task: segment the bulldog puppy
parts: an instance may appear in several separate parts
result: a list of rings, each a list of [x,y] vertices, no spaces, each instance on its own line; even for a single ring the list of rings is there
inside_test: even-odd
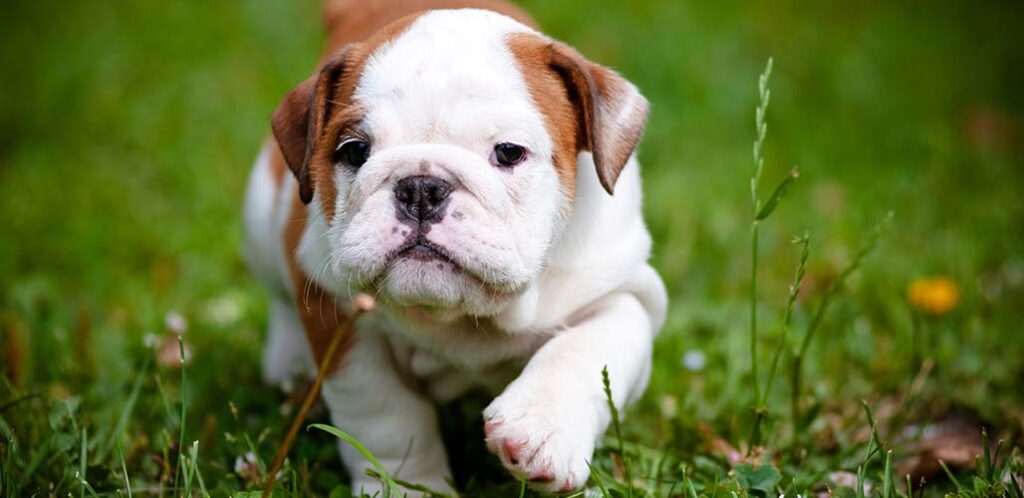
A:
[[[486,444],[516,479],[525,478],[540,491],[570,491],[585,485],[594,448],[611,420],[602,389],[601,370],[607,366],[615,405],[621,407],[641,395],[649,375],[653,339],[665,319],[666,295],[661,279],[647,262],[651,243],[641,212],[641,183],[634,153],[648,114],[648,103],[631,82],[534,29],[534,23],[517,8],[499,1],[376,1],[328,0],[324,8],[329,42],[319,70],[286,95],[272,116],[273,138],[264,145],[249,180],[245,211],[247,261],[270,290],[269,327],[263,367],[267,381],[280,384],[297,374],[312,374],[357,291],[375,294],[381,306],[349,335],[322,393],[333,424],[360,440],[399,478],[447,491],[451,475],[433,404],[481,387],[497,396],[484,412]],[[379,491],[380,483],[364,474],[370,464],[351,447],[340,445],[355,490]]]

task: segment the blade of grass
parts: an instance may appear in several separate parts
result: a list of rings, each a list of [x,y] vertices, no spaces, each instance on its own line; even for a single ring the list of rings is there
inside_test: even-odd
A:
[[[751,451],[757,444],[755,440],[759,438],[759,429],[761,415],[756,404],[761,400],[757,348],[757,290],[759,231],[760,220],[758,216],[762,208],[757,192],[763,170],[764,161],[763,152],[763,146],[767,131],[766,113],[770,100],[770,90],[768,86],[773,65],[773,59],[769,58],[758,82],[759,101],[755,114],[755,130],[756,136],[753,146],[753,158],[755,165],[755,170],[750,182],[750,189],[752,209],[751,244],[750,314],[750,335],[751,377],[753,393],[753,405],[754,418]]]
[[[954,485],[958,492],[963,492],[963,487],[959,481],[954,475],[947,465],[943,460],[939,460],[939,464],[947,476]]]
[[[123,482],[126,492],[128,498],[132,498],[131,485],[125,462],[123,450],[121,447],[120,443],[117,444],[117,449],[121,466],[122,474],[122,478]]]
[[[986,429],[983,426],[982,431],[983,455],[983,465],[981,468],[983,476],[987,479],[991,480],[994,473],[990,453],[990,443],[988,434]]]
[[[175,417],[169,400],[164,389],[158,373],[154,373],[153,378],[155,384],[160,398],[166,423],[169,426],[173,425],[176,418]]]
[[[86,428],[83,426],[81,430],[81,441],[79,457],[79,470],[78,468],[79,475],[83,476],[82,484],[80,488],[79,498],[84,498],[85,489],[84,482],[84,477],[86,474],[87,461],[88,441]]]
[[[857,483],[856,496],[859,498],[865,498],[864,488],[866,481],[865,474],[872,458],[881,448],[881,442],[877,433],[877,424],[870,406],[866,401],[862,400],[861,403],[866,415],[870,428],[871,435],[866,448],[864,459],[857,469]]]
[[[859,268],[863,261],[875,248],[879,239],[891,224],[893,217],[893,212],[889,211],[883,219],[873,227],[852,260],[843,270],[839,276],[827,289],[822,299],[818,305],[811,321],[807,328],[800,346],[794,357],[791,396],[791,414],[793,422],[793,440],[794,448],[799,431],[800,409],[799,399],[803,390],[803,362],[806,358],[809,347],[816,331],[819,327],[828,308],[833,300],[843,288],[847,279]]]
[[[80,474],[76,470],[76,474],[75,476],[79,481],[82,487],[89,492],[90,496],[94,498],[99,498],[95,490],[86,480],[84,475]]]
[[[588,466],[590,469],[590,475],[598,487],[601,492],[601,495],[605,498],[612,498],[612,496],[609,492],[603,481],[600,477],[596,470],[590,462],[587,462]]]
[[[672,482],[671,481],[669,488],[666,493],[661,496],[665,496],[670,497],[675,496],[675,489],[678,484],[677,480]]]
[[[886,454],[884,467],[882,496],[885,498],[893,498],[894,486],[892,464],[893,451],[889,450]]]
[[[398,485],[412,491],[417,491],[433,497],[447,498],[451,498],[452,495],[444,492],[439,491],[424,485],[403,480],[392,476],[391,479]],[[373,469],[366,469],[365,474],[376,479],[381,480],[383,476]]]
[[[752,372],[755,397],[752,409],[753,419],[748,455],[761,444],[762,430],[762,425],[767,417],[767,400],[773,383],[783,346],[785,342],[789,321],[796,298],[800,280],[802,280],[808,254],[806,242],[798,268],[795,281],[790,287],[790,295],[785,309],[780,340],[773,356],[770,373],[767,381],[764,390],[759,392],[759,373],[757,354],[756,296],[756,270],[758,258],[758,251],[759,223],[773,210],[787,190],[789,185],[797,176],[795,167],[793,171],[778,187],[770,200],[771,208],[761,217],[757,218],[753,221],[752,254],[752,266],[755,272],[752,276],[751,297],[753,305],[751,311],[751,354]]]
[[[328,433],[340,439],[350,445],[366,458],[376,470],[385,486],[385,496],[391,496],[393,492],[395,496],[402,496],[401,490],[390,474],[380,461],[360,442],[348,434],[332,426],[324,424],[312,424],[308,428],[314,428]]]
[[[123,432],[126,428],[135,405],[140,395],[143,382],[150,367],[152,359],[151,356],[147,356],[142,368],[142,373],[136,377],[128,398],[121,412],[113,430],[103,446],[96,456],[96,461],[104,461],[112,448],[116,440]]]
[[[634,491],[634,487],[631,476],[631,466],[630,461],[624,450],[624,443],[621,432],[620,416],[618,410],[613,401],[608,370],[606,364],[601,371],[602,382],[607,404],[611,414],[612,425],[615,433],[618,444],[618,453],[623,462],[625,477],[627,484],[627,496],[632,498]]]
[[[794,239],[793,243],[802,245],[801,254],[793,280],[790,287],[782,322],[782,327],[779,341],[774,353],[764,394],[761,402],[762,406],[766,405],[768,396],[773,384],[780,358],[786,342],[788,330],[796,300],[801,288],[809,255],[810,234],[805,231],[802,237]]]
[[[698,498],[698,495],[693,485],[692,481],[687,474],[687,468],[685,464],[681,468],[681,472],[684,483],[686,490],[688,494],[688,498]]]
[[[200,492],[202,496],[207,497],[210,495],[207,491],[204,480],[198,466],[198,441],[196,441],[196,451],[193,457],[193,474],[199,485]],[[297,492],[292,495],[294,496],[298,496]]]
[[[791,185],[799,176],[798,168],[794,166],[790,173],[778,184],[769,198],[755,215],[755,221],[761,221],[770,216],[787,193]]]
[[[871,434],[871,438],[869,442],[867,455],[865,458],[864,465],[866,466],[871,458],[882,449],[883,445],[878,435],[877,428],[877,422],[874,416],[873,411],[868,403],[863,399],[861,403],[869,423]]]
[[[185,466],[183,468],[183,473],[185,474],[184,493],[185,496],[192,496],[192,486],[197,472],[198,450],[198,441],[194,441],[193,445],[190,447],[188,459]]]
[[[179,429],[178,450],[175,466],[174,481],[174,495],[178,497],[179,471],[183,474],[184,470],[181,465],[181,461],[185,453],[184,445],[186,426],[187,402],[187,386],[185,350],[182,335],[177,336],[178,341],[180,362],[181,384],[181,404]]]
[[[1009,467],[1009,459],[1005,461],[1002,469],[999,468],[999,457],[1005,444],[1005,440],[1001,439],[997,443],[992,457],[993,467],[993,473],[990,480],[994,481],[1004,474]]]
[[[754,401],[756,404],[760,397],[760,390],[758,374],[757,349],[757,281],[758,266],[759,222],[755,221],[752,226],[751,247],[751,273],[750,296],[750,339],[751,371]]]
[[[891,210],[872,230],[851,261],[844,269],[836,280],[830,285],[818,306],[802,342],[799,352],[800,358],[805,358],[810,343],[824,316],[830,304],[837,294],[841,291],[850,275],[858,269],[864,260],[875,248],[880,237],[888,227],[893,217]]]
[[[649,472],[650,480],[650,487],[660,490],[661,486],[662,469],[664,464],[668,457],[668,454],[663,454],[652,464],[654,465],[653,472]],[[645,494],[650,494],[649,492]]]
[[[1021,488],[1019,482],[1020,480],[1024,479],[1024,476],[1020,476],[1010,473],[1009,475],[1012,489],[1013,489],[1015,498],[1024,498],[1024,492]]]
[[[865,484],[865,465],[861,465],[857,467],[856,480],[856,487],[855,494],[856,498],[866,498],[864,490]]]

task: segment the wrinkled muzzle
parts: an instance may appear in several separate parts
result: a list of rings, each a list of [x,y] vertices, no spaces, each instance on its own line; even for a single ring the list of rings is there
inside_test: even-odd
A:
[[[521,291],[539,271],[544,252],[521,242],[531,239],[530,217],[509,193],[510,173],[498,171],[483,158],[456,146],[429,144],[392,147],[374,154],[359,170],[339,168],[336,179],[339,193],[336,215],[331,232],[332,270],[337,278],[353,287],[377,292],[386,299],[399,303],[449,308],[460,307],[478,314],[497,311],[498,306]]]

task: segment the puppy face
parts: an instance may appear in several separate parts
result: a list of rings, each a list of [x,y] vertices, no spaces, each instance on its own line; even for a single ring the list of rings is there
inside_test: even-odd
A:
[[[374,291],[388,301],[458,314],[485,316],[500,312],[537,277],[571,210],[579,151],[591,149],[603,185],[611,193],[617,175],[634,150],[648,107],[634,87],[610,71],[587,61],[566,46],[551,41],[508,18],[483,10],[436,11],[399,21],[364,43],[348,46],[322,66],[320,73],[291,92],[275,113],[272,126],[285,158],[298,178],[303,201],[316,203],[326,219],[330,277],[353,288]]]

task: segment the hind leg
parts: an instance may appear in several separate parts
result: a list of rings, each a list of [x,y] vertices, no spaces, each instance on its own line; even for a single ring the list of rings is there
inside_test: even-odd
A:
[[[264,379],[268,384],[283,386],[294,377],[299,375],[312,376],[314,371],[311,351],[295,305],[279,297],[270,297],[270,305],[267,336],[263,354],[262,365]]]

